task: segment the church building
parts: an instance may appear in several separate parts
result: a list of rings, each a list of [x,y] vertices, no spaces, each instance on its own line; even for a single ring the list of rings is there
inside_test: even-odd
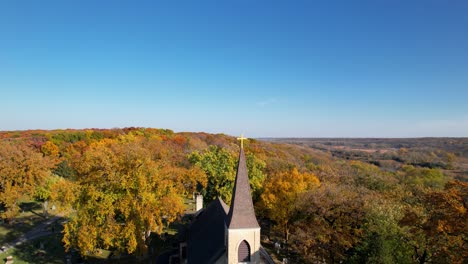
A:
[[[260,246],[260,226],[256,218],[251,193],[248,174],[242,141],[246,138],[241,137],[241,147],[239,155],[236,178],[231,201],[231,207],[227,206],[222,199],[218,198],[196,214],[195,218],[190,227],[187,234],[187,240],[181,248],[180,253],[180,257],[181,263],[196,264],[208,264],[217,263],[221,264],[256,263],[273,263],[272,259],[265,250]]]

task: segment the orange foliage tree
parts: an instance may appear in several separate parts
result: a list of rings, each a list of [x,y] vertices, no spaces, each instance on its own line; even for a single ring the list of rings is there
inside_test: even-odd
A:
[[[414,250],[413,258],[416,262],[421,263],[433,262],[436,263],[466,263],[468,260],[468,208],[467,204],[468,196],[468,183],[457,181],[451,181],[446,184],[444,191],[431,191],[423,196],[423,202],[421,208],[410,207],[400,222],[402,226],[407,228],[406,238]]]
[[[310,263],[324,262],[327,263],[340,263],[347,258],[347,252],[359,243],[363,235],[363,226],[365,217],[364,200],[365,195],[349,186],[330,184],[323,184],[321,187],[310,191],[297,202],[298,209],[300,212],[300,219],[294,223],[293,234],[294,239],[293,248],[303,256],[305,262]]]

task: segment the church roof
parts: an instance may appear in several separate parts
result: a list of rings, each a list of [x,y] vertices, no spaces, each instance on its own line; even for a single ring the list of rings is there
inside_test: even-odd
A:
[[[242,146],[240,150],[236,177],[235,184],[231,201],[231,204],[226,224],[227,224],[228,228],[234,229],[239,228],[258,228],[259,226],[256,218],[251,195],[251,191],[249,181],[244,151]]]
[[[192,224],[189,230],[187,248],[187,257],[188,263],[214,263],[225,251],[224,237],[225,227],[225,221],[227,214],[228,207],[219,197],[216,200],[210,203],[208,207],[200,212],[196,219]]]

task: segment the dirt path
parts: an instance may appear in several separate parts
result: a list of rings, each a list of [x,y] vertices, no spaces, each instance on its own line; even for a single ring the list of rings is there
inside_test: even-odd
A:
[[[2,251],[0,251],[1,252],[6,252],[11,249],[24,243],[35,239],[41,237],[49,235],[53,233],[54,232],[48,231],[46,230],[48,226],[49,226],[57,220],[61,218],[60,216],[54,216],[42,222],[31,230],[27,232],[21,236],[17,239],[9,243],[7,243],[2,247]]]

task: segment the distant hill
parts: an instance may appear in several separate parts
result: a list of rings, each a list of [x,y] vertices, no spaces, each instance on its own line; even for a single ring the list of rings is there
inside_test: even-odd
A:
[[[363,160],[378,165],[387,164],[392,160],[398,163],[405,163],[425,167],[434,168],[451,169],[445,171],[450,174],[466,181],[468,180],[468,137],[458,138],[453,138],[449,137],[445,138],[428,137],[426,138],[262,138],[258,140],[267,142],[284,143],[306,147],[331,153],[333,156],[350,160]],[[452,162],[450,167],[450,160],[453,159],[452,154],[456,156],[457,160]]]

